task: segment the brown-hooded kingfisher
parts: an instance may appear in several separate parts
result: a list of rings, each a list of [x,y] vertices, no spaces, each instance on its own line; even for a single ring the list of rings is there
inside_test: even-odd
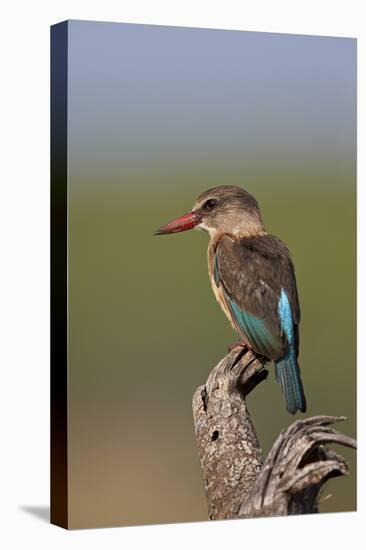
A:
[[[219,186],[203,192],[195,202],[192,211],[159,228],[155,233],[159,235],[180,232],[195,228],[207,231],[210,237],[208,249],[208,267],[212,288],[216,298],[233,327],[243,339],[236,345],[243,345],[275,363],[275,378],[281,385],[284,395],[288,412],[293,414],[299,411],[306,412],[306,402],[298,363],[300,310],[294,268],[287,245],[278,238],[267,233],[263,224],[258,204],[255,198],[242,188],[234,186]]]

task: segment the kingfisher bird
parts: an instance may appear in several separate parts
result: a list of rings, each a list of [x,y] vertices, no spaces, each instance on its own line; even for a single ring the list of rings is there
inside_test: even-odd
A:
[[[207,190],[199,195],[191,211],[159,228],[154,234],[159,235],[181,232],[195,228],[206,231],[210,237],[207,254],[209,275],[214,295],[233,327],[242,339],[231,347],[242,346],[275,363],[275,379],[280,384],[285,397],[286,407],[290,414],[306,411],[306,401],[298,362],[300,309],[294,268],[288,247],[282,240],[266,232],[257,200],[247,191],[238,186],[219,186]]]

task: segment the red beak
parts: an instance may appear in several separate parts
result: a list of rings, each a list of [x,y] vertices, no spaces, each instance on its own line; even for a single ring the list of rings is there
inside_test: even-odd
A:
[[[153,233],[157,235],[167,234],[180,232],[192,229],[196,226],[201,222],[202,218],[201,214],[198,212],[190,212],[182,216],[161,227]]]

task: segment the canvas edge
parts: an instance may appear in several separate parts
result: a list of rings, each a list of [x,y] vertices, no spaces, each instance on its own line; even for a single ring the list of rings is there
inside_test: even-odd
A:
[[[67,330],[67,225],[67,89],[68,55],[68,21],[51,26],[50,40],[51,52],[50,82],[51,86],[51,145],[50,149],[51,159],[51,252],[51,294],[50,298],[51,352],[50,362],[51,372],[51,382],[50,449],[51,459],[50,482],[50,523],[68,529],[68,440],[67,429],[68,419]]]

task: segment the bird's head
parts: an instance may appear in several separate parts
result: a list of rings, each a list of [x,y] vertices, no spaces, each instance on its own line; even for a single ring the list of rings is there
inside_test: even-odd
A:
[[[195,228],[207,231],[211,237],[223,233],[227,233],[237,235],[254,235],[263,234],[265,230],[263,224],[258,204],[255,198],[242,188],[234,186],[220,186],[206,190],[197,198],[191,211],[184,215],[159,228],[155,233],[156,235],[180,232]]]

